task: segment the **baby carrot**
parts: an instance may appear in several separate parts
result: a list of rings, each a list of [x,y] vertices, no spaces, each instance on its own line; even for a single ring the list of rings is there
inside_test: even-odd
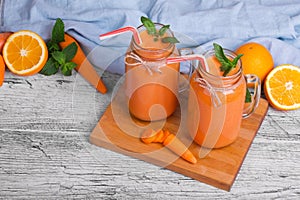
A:
[[[144,143],[148,144],[153,143],[163,143],[163,142],[168,135],[166,134],[165,134],[163,130],[160,130],[156,132],[154,130],[150,129],[146,129],[143,133],[141,139]]]
[[[175,135],[171,133],[167,130],[160,130],[155,132],[154,130],[150,129],[146,129],[142,134],[141,139],[144,143],[148,144],[157,142],[162,144],[181,157],[189,162],[194,164],[197,163],[197,159],[194,156],[182,142]]]
[[[100,92],[104,94],[105,93],[107,92],[107,89],[103,82],[102,83],[101,77],[99,77],[96,71],[85,55],[83,51],[77,41],[71,36],[65,33],[64,37],[65,41],[59,43],[60,47],[63,49],[73,42],[75,42],[77,46],[78,47],[77,52],[73,59],[71,61],[77,64],[77,67],[74,69],[79,73],[92,85]]]

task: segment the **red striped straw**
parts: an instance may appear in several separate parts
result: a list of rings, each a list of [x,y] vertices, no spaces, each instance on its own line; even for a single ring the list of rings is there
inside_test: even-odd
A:
[[[198,60],[208,73],[209,71],[208,65],[204,56],[199,54],[192,54],[190,55],[178,56],[172,57],[168,57],[166,60],[167,64],[175,63],[191,60]]]
[[[142,41],[138,31],[135,27],[131,26],[126,26],[128,27],[124,27],[107,33],[103,34],[102,33],[99,37],[100,40],[103,40],[108,38],[113,37],[120,34],[127,32],[129,32],[129,31],[133,33],[134,40],[138,43],[136,44],[142,44]]]

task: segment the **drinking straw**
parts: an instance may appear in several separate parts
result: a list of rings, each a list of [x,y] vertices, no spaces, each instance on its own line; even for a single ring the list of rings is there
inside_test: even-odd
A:
[[[208,73],[209,71],[208,65],[204,56],[200,54],[192,54],[190,55],[185,55],[181,56],[169,57],[166,59],[167,64],[175,63],[191,60],[198,60]]]
[[[136,44],[142,44],[142,41],[138,31],[135,27],[131,26],[127,26],[122,28],[103,34],[102,33],[99,37],[100,40],[103,40],[108,38],[113,37],[120,34],[127,32],[129,32],[129,31],[133,33],[134,40],[138,43]]]

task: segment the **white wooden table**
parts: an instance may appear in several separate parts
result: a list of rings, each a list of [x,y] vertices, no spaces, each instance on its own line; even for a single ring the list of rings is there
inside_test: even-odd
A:
[[[98,93],[76,73],[69,77],[65,77],[60,74],[48,77],[39,74],[28,77],[19,77],[6,71],[5,81],[0,89],[0,199],[64,199],[68,198],[89,199],[277,199],[300,199],[300,110],[287,112],[282,112],[269,108],[267,115],[248,153],[231,191],[227,192],[173,172],[136,159],[112,152],[90,144],[88,140],[90,134],[109,103],[116,84],[120,76],[104,72],[103,79],[108,88],[108,93],[104,95]]]

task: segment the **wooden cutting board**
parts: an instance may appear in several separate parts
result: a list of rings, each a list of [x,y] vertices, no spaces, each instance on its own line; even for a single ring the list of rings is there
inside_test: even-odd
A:
[[[90,135],[90,142],[98,146],[120,153],[140,159],[145,161],[168,169],[221,189],[229,191],[232,186],[246,155],[257,132],[266,114],[268,107],[268,102],[264,99],[260,99],[259,105],[255,112],[250,117],[243,119],[239,136],[237,140],[232,144],[226,147],[218,149],[210,150],[202,148],[193,142],[188,134],[185,121],[185,112],[187,104],[187,92],[179,95],[180,103],[175,113],[166,120],[151,123],[138,120],[130,116],[125,98],[123,85],[121,86],[114,98]],[[175,133],[198,159],[197,164],[192,164],[182,159],[165,147],[160,144],[145,144],[140,141],[139,137],[143,130],[149,127],[155,129],[162,128],[166,128]],[[200,158],[203,154],[207,156]]]

